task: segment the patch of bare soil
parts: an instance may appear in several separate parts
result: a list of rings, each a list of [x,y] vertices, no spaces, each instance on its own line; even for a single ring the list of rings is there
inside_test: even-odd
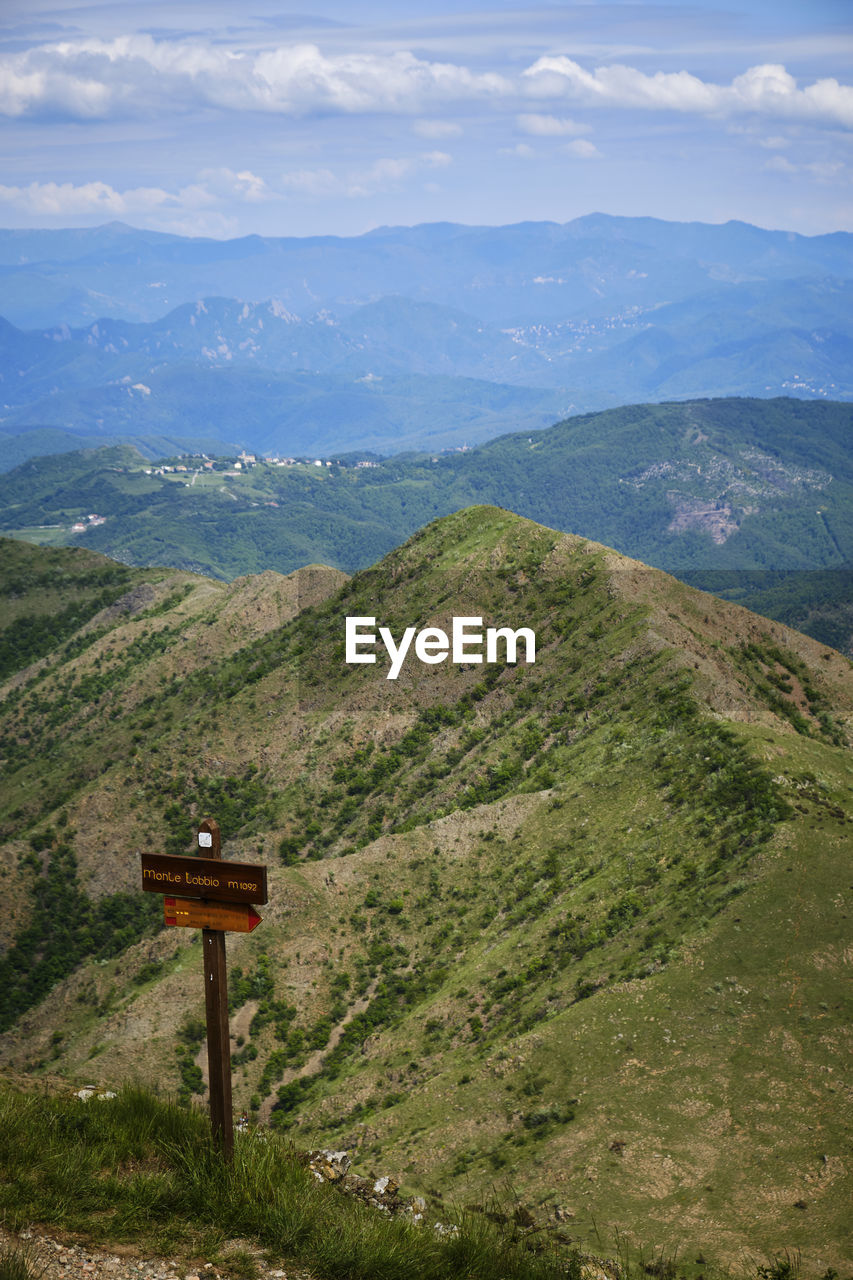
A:
[[[250,1253],[253,1258],[257,1280],[313,1280],[311,1273],[301,1269],[267,1262],[265,1253],[252,1242],[241,1239],[224,1241],[218,1251],[216,1264],[202,1258],[166,1257],[153,1255],[133,1246],[118,1244],[107,1247],[95,1247],[79,1237],[59,1232],[48,1233],[44,1227],[37,1226],[15,1233],[0,1227],[0,1251],[18,1251],[38,1280],[174,1280],[217,1280],[239,1274],[230,1272],[227,1265],[228,1253],[240,1253],[245,1266],[245,1254]]]
[[[666,532],[681,533],[693,530],[710,534],[712,541],[721,546],[739,527],[731,507],[726,503],[690,498],[672,492],[666,495],[676,510]]]

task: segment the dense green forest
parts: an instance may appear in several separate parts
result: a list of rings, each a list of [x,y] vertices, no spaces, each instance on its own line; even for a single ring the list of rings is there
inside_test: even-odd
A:
[[[119,892],[93,902],[79,885],[76,860],[71,839],[73,832],[46,828],[30,839],[30,848],[20,861],[23,869],[32,873],[32,909],[29,921],[0,960],[0,1031],[9,1030],[21,1013],[39,1002],[56,984],[71,973],[84,959],[102,960],[118,954],[145,935],[154,933],[161,923],[161,902],[148,894]]]

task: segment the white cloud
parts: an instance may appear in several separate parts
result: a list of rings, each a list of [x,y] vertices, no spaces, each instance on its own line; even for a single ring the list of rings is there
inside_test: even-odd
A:
[[[458,137],[460,125],[441,118],[441,108],[451,103],[476,102],[518,106],[520,99],[567,99],[591,105],[729,116],[757,114],[772,118],[808,121],[853,127],[853,87],[828,77],[801,86],[781,63],[753,66],[727,84],[715,84],[687,71],[648,73],[618,62],[588,70],[564,54],[540,57],[519,76],[418,57],[409,51],[325,53],[314,43],[284,44],[254,52],[200,38],[167,40],[139,34],[111,39],[69,39],[0,55],[0,114],[9,117],[68,117],[85,120],[160,113],[183,113],[201,107],[291,115],[318,113],[410,113],[421,117],[411,127],[423,138]],[[519,128],[534,136],[576,136],[586,129],[564,115],[531,112],[519,115]]]
[[[835,161],[812,161],[801,163],[792,162],[787,156],[775,155],[766,161],[763,167],[766,171],[781,173],[787,175],[796,175],[806,173],[810,175],[822,184],[834,183],[837,179],[848,180],[848,170],[843,163]]]
[[[415,121],[412,127],[414,132],[423,138],[432,139],[439,139],[460,136],[463,131],[460,124],[449,121],[424,119]]]
[[[108,184],[96,181],[76,186],[72,183],[34,182],[25,187],[0,185],[0,203],[28,213],[49,216],[66,216],[95,212],[115,217],[133,212],[147,211],[167,203],[174,198],[161,188],[137,188],[121,193]]]
[[[240,194],[239,190],[229,190],[223,175],[228,175],[228,169],[205,174],[205,181],[188,184],[174,192],[158,187],[139,187],[120,190],[105,182],[97,181],[82,183],[33,182],[25,186],[0,185],[0,209],[5,208],[30,217],[49,221],[68,222],[78,218],[132,218],[141,223],[188,235],[230,235],[236,232],[238,225],[234,217],[223,211],[222,206]],[[256,198],[252,193],[261,179],[255,179],[243,196],[248,202]],[[243,175],[233,174],[238,189]]]
[[[766,161],[763,167],[768,171],[792,174],[798,172],[797,166],[791,163],[785,156],[779,155],[775,155]]]
[[[284,45],[257,53],[247,53],[200,41],[159,41],[143,34],[105,41],[92,39],[49,44],[0,58],[0,113],[11,117],[57,113],[83,119],[109,117],[122,112],[184,110],[203,103],[235,111],[249,110],[285,114],[318,112],[351,113],[382,111],[403,112],[420,111],[430,104],[505,96],[512,91],[511,82],[496,72],[474,72],[461,65],[423,60],[404,50],[385,54],[350,53],[327,56],[314,44]]]
[[[444,152],[433,151],[413,157],[391,158],[379,158],[364,170],[351,173],[343,180],[345,192],[349,197],[364,197],[397,188],[405,179],[414,178],[422,168],[432,169],[445,167],[452,163],[452,158]]]
[[[231,198],[236,197],[252,203],[268,199],[272,194],[263,179],[248,170],[236,171],[224,167],[222,168],[202,171],[199,176],[207,188],[219,196]]]
[[[285,189],[310,196],[324,196],[339,193],[342,188],[342,183],[331,170],[326,168],[314,170],[303,169],[289,172],[283,174],[281,180]]]
[[[527,159],[534,157],[536,153],[534,149],[528,143],[518,143],[513,147],[499,149],[499,155],[516,156],[520,158]]]
[[[529,135],[547,137],[556,137],[577,136],[591,131],[591,126],[577,122],[569,118],[559,118],[553,115],[533,113],[524,113],[518,116],[518,124],[520,129]]]
[[[281,180],[283,187],[290,192],[315,197],[344,196],[352,198],[368,197],[377,193],[398,188],[404,180],[414,178],[424,169],[444,168],[452,164],[452,157],[445,152],[432,151],[413,156],[379,158],[361,169],[351,169],[342,174],[336,174],[327,168],[312,170],[298,170],[283,174]]]
[[[801,166],[819,181],[828,183],[840,177],[846,177],[848,173],[845,165],[840,162],[828,161],[814,161]]]
[[[585,139],[577,139],[565,144],[562,151],[576,158],[587,159],[600,157],[601,153],[593,143]]]
[[[853,127],[853,88],[831,78],[819,80],[802,88],[784,66],[771,64],[752,67],[725,86],[707,82],[685,71],[649,75],[633,67],[617,64],[599,67],[591,73],[569,58],[561,55],[540,58],[523,72],[530,95],[543,98],[566,97],[592,105],[674,111],[706,115],[756,113],[777,118],[796,119]]]
[[[377,160],[364,171],[363,176],[355,180],[359,189],[357,193],[361,194],[362,185],[373,189],[391,187],[410,174],[416,166],[416,161],[412,158],[382,158]]]
[[[425,165],[435,168],[443,168],[452,164],[452,156],[445,152],[435,150],[427,153],[422,153],[419,158]]]

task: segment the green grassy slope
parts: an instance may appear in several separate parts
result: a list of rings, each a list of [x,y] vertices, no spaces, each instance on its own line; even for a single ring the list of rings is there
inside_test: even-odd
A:
[[[190,931],[149,932],[123,949],[75,935],[75,963],[30,1010],[20,930],[69,879],[122,928],[116,895],[136,889],[139,850],[189,848],[194,817],[215,816],[223,826],[226,856],[270,864],[271,899],[254,934],[229,938],[235,1102],[304,1143],[349,1148],[363,1168],[395,1174],[408,1189],[484,1206],[494,1186],[511,1186],[534,1215],[585,1244],[612,1247],[615,1228],[637,1242],[731,1265],[798,1248],[809,1276],[844,1264],[845,1098],[840,1086],[850,1021],[842,986],[848,925],[842,868],[851,848],[851,665],[836,652],[595,545],[483,506],[442,519],[349,583],[317,569],[295,583],[271,574],[226,585],[175,574],[141,612],[108,613],[6,686],[3,713],[2,867],[18,906],[2,977],[7,1021],[1,1059],[10,1067],[116,1082],[137,1074],[188,1095],[202,1087],[200,950]],[[448,625],[452,616],[482,616],[485,625],[531,626],[537,633],[536,664],[406,664],[395,682],[386,667],[344,664],[344,616],[373,615],[397,636],[405,626]]]

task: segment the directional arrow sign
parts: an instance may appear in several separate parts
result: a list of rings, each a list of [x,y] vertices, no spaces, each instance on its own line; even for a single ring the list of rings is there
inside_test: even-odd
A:
[[[192,927],[225,931],[250,932],[263,920],[250,904],[242,903],[208,902],[192,899],[166,896],[164,900],[164,922],[167,926]]]

